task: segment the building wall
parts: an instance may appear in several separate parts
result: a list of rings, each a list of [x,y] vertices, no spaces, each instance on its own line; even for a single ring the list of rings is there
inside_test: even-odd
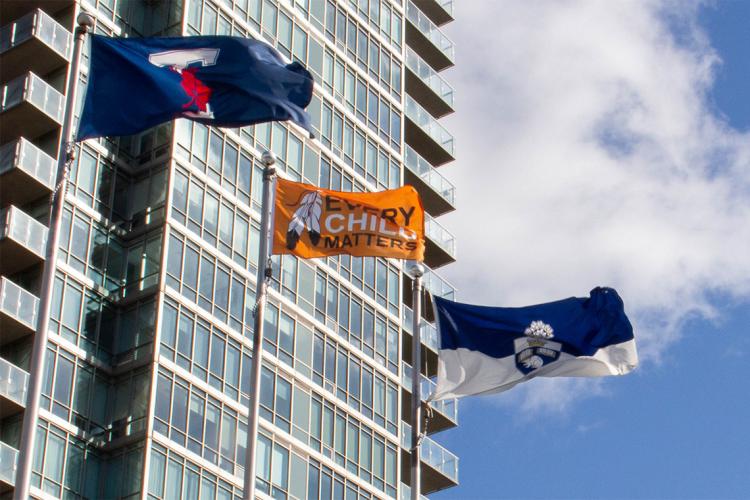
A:
[[[32,492],[67,498],[228,498],[241,496],[258,239],[263,150],[274,151],[280,176],[338,190],[373,191],[401,186],[412,175],[430,214],[443,213],[448,184],[429,163],[444,163],[441,153],[432,158],[432,139],[440,152],[447,149],[438,124],[418,105],[406,110],[408,98],[438,111],[426,82],[438,81],[428,68],[406,65],[407,44],[419,58],[422,40],[410,41],[410,29],[436,38],[427,16],[406,1],[244,0],[98,1],[40,3],[41,10],[70,32],[79,7],[97,15],[96,32],[116,36],[225,34],[266,39],[289,59],[299,60],[314,73],[317,89],[309,110],[317,135],[313,141],[297,126],[277,123],[223,130],[180,119],[134,137],[91,140],[80,146],[69,179],[52,310]],[[343,257],[307,261],[275,255],[264,334],[257,486],[266,496],[297,498],[395,498],[407,493],[409,400],[410,320],[411,285],[399,260]],[[18,325],[11,306],[4,304],[0,356],[17,370],[28,371],[33,332]],[[423,475],[423,493],[457,485],[457,459],[428,438],[431,451]],[[23,120],[38,120],[33,111],[11,116],[18,107],[4,109],[0,119],[21,121],[8,144],[21,138],[55,158],[60,127],[34,134]],[[434,268],[453,261],[451,237],[433,220],[427,260]],[[0,417],[4,464],[19,446],[22,405]],[[3,207],[12,205],[46,225],[48,190],[0,202]],[[31,259],[31,264],[2,276],[37,297],[43,261]],[[64,95],[67,63],[37,76]],[[423,374],[435,376],[436,347],[425,341]],[[431,291],[453,297],[454,290],[435,273],[426,280]],[[439,407],[443,420],[427,432],[456,425],[455,411]],[[418,1],[427,12],[450,11],[451,3]],[[5,11],[2,19],[19,20],[36,5]],[[21,42],[0,53],[3,57],[26,50]],[[84,59],[79,101],[85,90],[88,61]],[[3,491],[12,491],[12,480],[1,481]]]

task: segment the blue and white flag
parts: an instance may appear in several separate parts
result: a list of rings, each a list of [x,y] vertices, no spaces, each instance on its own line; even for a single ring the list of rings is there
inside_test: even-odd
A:
[[[473,395],[503,392],[522,382],[538,376],[553,377],[568,376],[591,377],[626,374],[637,366],[638,360],[632,326],[625,314],[622,300],[614,289],[598,287],[591,291],[589,298],[571,298],[544,304],[515,308],[488,307],[457,303],[435,296],[433,302],[440,343],[437,386],[430,399],[437,400]]]
[[[287,65],[276,50],[262,41],[228,36],[207,36],[160,38],[110,38],[92,34],[89,79],[76,141],[103,136],[131,135],[176,118],[187,118],[214,126],[237,127],[263,122],[291,120],[311,132],[310,118],[304,109],[312,99],[313,77],[302,65],[296,62]]]

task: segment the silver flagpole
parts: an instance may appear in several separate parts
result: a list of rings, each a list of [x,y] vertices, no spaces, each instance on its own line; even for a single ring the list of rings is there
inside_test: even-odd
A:
[[[82,11],[78,17],[69,76],[57,169],[55,189],[52,193],[45,260],[37,318],[37,325],[32,349],[27,398],[22,427],[21,444],[18,457],[14,496],[14,500],[28,500],[29,494],[42,384],[43,380],[45,355],[47,345],[52,293],[54,283],[59,241],[59,233],[67,183],[67,171],[74,159],[73,124],[82,48],[86,33],[94,25],[94,17]]]
[[[271,237],[272,191],[276,172],[273,166],[276,160],[272,152],[266,151],[262,154],[261,162],[265,165],[263,176],[263,189],[261,211],[261,235],[259,248],[258,267],[256,282],[256,301],[254,313],[253,347],[252,358],[250,391],[248,407],[248,423],[244,479],[243,500],[255,500],[255,492],[256,446],[258,432],[260,377],[262,361],[262,351],[264,314],[267,296],[267,279],[270,279],[272,271],[269,253],[269,244]]]
[[[411,262],[409,273],[413,279],[412,294],[413,321],[412,326],[412,384],[411,415],[412,419],[411,436],[411,500],[419,500],[421,491],[420,462],[420,447],[421,397],[420,375],[421,359],[421,336],[420,332],[422,284],[422,277],[424,273],[424,266],[419,262]]]

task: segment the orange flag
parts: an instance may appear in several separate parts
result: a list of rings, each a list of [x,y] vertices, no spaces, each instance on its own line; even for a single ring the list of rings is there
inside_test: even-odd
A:
[[[424,210],[418,194],[412,186],[373,193],[360,193],[333,191],[277,178],[274,207],[273,254],[293,254],[303,258],[323,257],[340,254],[349,254],[355,256],[376,256],[423,261],[425,245],[424,240]]]

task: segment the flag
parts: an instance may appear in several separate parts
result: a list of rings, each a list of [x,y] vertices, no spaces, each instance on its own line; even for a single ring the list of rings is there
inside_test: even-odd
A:
[[[626,374],[637,366],[638,360],[632,326],[625,314],[622,300],[614,289],[598,287],[591,291],[589,298],[570,298],[545,304],[514,308],[489,307],[457,303],[438,297],[432,298],[440,343],[437,386],[430,399],[436,400],[506,391],[519,383],[538,376],[552,377],[569,376],[590,377]]]
[[[92,34],[89,77],[85,99],[76,140],[105,136],[131,135],[176,118],[187,118],[210,125],[229,127],[239,127],[262,122],[290,120],[311,131],[310,118],[304,110],[312,98],[313,77],[300,63],[285,64],[280,54],[273,48],[261,41],[229,36],[207,36],[160,38],[112,38]]]
[[[323,257],[340,254],[359,256],[378,256],[422,261],[424,256],[424,212],[420,198],[413,186],[373,193],[340,192],[320,188],[310,185],[279,179],[276,184],[274,210],[273,254],[293,254],[303,258]]]

